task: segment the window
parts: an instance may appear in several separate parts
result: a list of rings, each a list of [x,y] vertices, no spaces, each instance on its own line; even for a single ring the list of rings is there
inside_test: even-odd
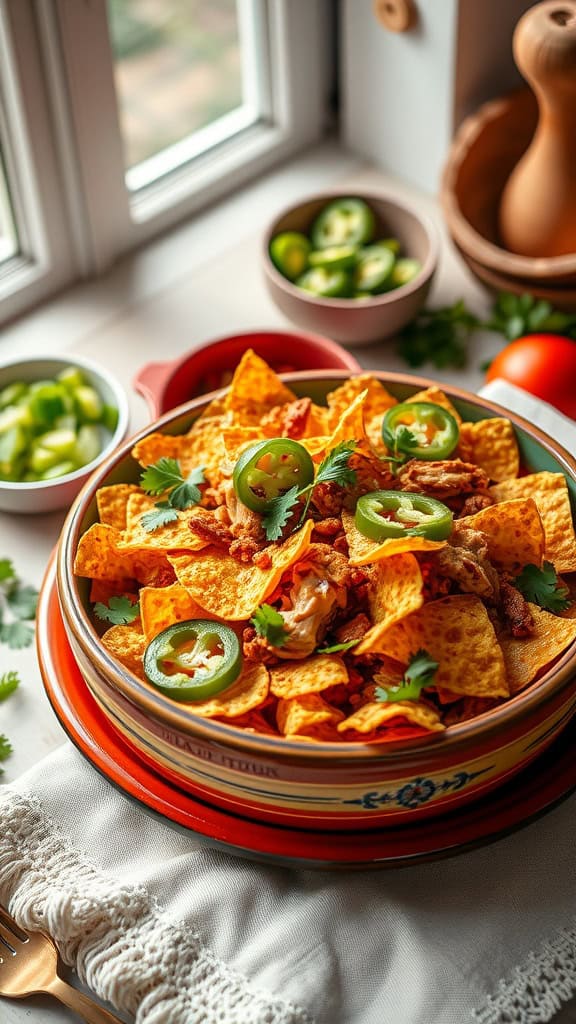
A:
[[[120,254],[142,243],[320,137],[325,125],[326,40],[331,0],[132,0],[41,0],[0,0],[0,320],[5,320],[77,278],[104,271]]]

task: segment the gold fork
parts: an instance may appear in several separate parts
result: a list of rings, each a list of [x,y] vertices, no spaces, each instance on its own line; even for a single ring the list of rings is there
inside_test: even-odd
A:
[[[4,909],[0,906],[0,995],[10,998],[21,998],[40,993],[48,993],[77,1013],[89,1024],[121,1024],[119,1018],[62,980],[57,973],[58,963],[58,953],[51,939],[41,932],[25,933]]]

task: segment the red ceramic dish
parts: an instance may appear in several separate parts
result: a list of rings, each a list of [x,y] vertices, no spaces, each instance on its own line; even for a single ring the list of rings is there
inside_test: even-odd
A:
[[[101,644],[90,614],[87,583],[74,578],[73,563],[79,538],[95,519],[95,490],[111,482],[136,480],[138,471],[130,455],[133,438],[95,476],[69,514],[59,546],[58,586],[66,631],[78,666],[105,718],[139,753],[139,757],[196,798],[250,818],[298,828],[357,831],[427,819],[460,808],[499,787],[543,753],[565,727],[576,707],[575,645],[565,651],[542,677],[498,708],[424,738],[370,745],[362,742],[304,744],[278,737],[255,734],[224,723],[199,718],[186,705],[177,705],[120,665]],[[576,460],[522,418],[512,415],[524,463],[534,470],[554,470],[564,473],[572,494],[576,498]],[[341,370],[288,376],[288,381],[297,394],[311,393],[318,400],[347,377]],[[448,386],[445,391],[467,421],[506,414],[499,406]],[[158,431],[185,432],[206,403],[199,400],[161,418],[136,438]],[[376,374],[400,401],[431,383],[425,379],[396,374]]]
[[[227,385],[244,352],[251,348],[279,373],[304,370],[346,369],[353,373],[361,371],[361,366],[353,356],[334,341],[317,334],[289,331],[254,331],[224,337],[205,344],[175,360],[147,364],[140,369],[133,382],[134,389],[145,398],[154,418],[194,398]]]
[[[571,722],[557,741],[527,769],[489,796],[451,814],[394,828],[386,827],[365,832],[359,837],[353,832],[320,832],[261,823],[210,805],[177,787],[141,759],[137,749],[117,732],[95,702],[73,656],[64,627],[58,601],[54,560],[47,571],[40,598],[37,623],[37,648],[45,689],[56,715],[76,747],[107,780],[146,811],[178,830],[191,831],[205,839],[208,844],[248,858],[295,867],[331,868],[360,867],[394,868],[457,854],[492,841],[523,826],[554,807],[576,789],[576,761],[572,755],[576,726]]]

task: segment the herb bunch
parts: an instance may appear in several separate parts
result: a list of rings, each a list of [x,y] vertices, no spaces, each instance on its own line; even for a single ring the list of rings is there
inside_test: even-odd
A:
[[[23,583],[17,575],[12,562],[8,559],[0,559],[0,642],[13,649],[22,649],[31,645],[34,635],[34,627],[33,622],[35,618],[38,598],[38,593],[36,589]]]

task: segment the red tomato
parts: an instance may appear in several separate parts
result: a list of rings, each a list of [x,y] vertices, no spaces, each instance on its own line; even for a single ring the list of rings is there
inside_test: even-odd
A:
[[[565,414],[576,419],[576,341],[558,335],[548,334],[534,334],[521,337],[508,344],[492,361],[486,377],[488,381],[501,378],[552,404]]]

